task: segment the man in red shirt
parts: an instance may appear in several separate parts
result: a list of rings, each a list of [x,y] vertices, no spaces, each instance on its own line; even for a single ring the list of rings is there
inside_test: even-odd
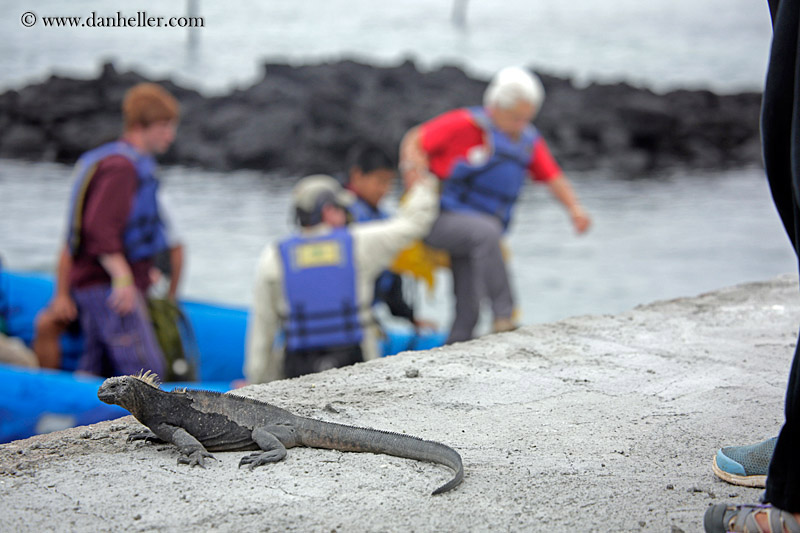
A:
[[[156,163],[153,155],[164,153],[174,140],[178,116],[178,102],[165,90],[156,84],[142,83],[128,90],[123,101],[124,131],[121,139],[87,152],[78,160],[68,223],[68,246],[72,257],[69,284],[79,311],[81,327],[86,339],[86,351],[79,364],[79,370],[103,376],[136,373],[143,369],[164,375],[164,359],[153,334],[143,297],[151,282],[150,272],[154,257],[168,247],[156,197],[158,182],[155,176]]]
[[[442,180],[441,213],[425,242],[450,254],[456,305],[454,322],[447,343],[470,340],[478,319],[482,295],[489,299],[494,317],[494,331],[506,331],[515,328],[512,318],[514,303],[501,247],[501,239],[510,222],[514,206],[526,175],[546,184],[554,196],[565,206],[578,233],[583,234],[591,224],[590,218],[580,205],[571,185],[550,153],[544,140],[530,123],[541,107],[545,92],[538,77],[520,68],[510,67],[500,71],[490,83],[484,96],[484,106],[450,111],[410,130],[403,139],[400,150],[401,170],[405,173],[428,169]]]

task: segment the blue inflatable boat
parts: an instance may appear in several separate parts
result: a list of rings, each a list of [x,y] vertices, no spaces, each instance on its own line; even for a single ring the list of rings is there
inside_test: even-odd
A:
[[[0,435],[0,444],[32,435],[116,418],[129,414],[124,409],[102,403],[97,399],[96,392],[103,380],[99,378],[83,377],[73,374],[83,346],[81,335],[64,334],[61,341],[63,359],[62,370],[26,369],[0,363]],[[224,392],[232,389],[232,382],[243,378],[242,370],[244,357],[247,309],[243,307],[182,300],[181,306],[190,323],[194,334],[199,381],[190,383],[166,383],[163,388],[188,387]],[[37,273],[0,271],[0,317],[4,318],[7,335],[20,338],[29,346],[33,337],[35,315],[50,301],[53,290],[53,276]],[[383,355],[392,355],[407,350],[432,348],[444,344],[445,333],[431,332],[419,335],[410,330],[388,330],[382,346]]]

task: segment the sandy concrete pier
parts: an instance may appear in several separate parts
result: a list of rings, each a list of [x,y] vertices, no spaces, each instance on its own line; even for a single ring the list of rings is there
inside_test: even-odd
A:
[[[434,497],[429,493],[452,475],[445,467],[387,456],[300,448],[290,449],[286,461],[253,470],[236,468],[242,453],[218,453],[206,470],[179,465],[174,447],[126,441],[128,432],[141,426],[131,417],[0,445],[0,530],[5,531],[459,531],[702,531],[702,514],[709,504],[722,501],[754,502],[762,491],[731,486],[716,479],[711,470],[712,455],[722,445],[751,443],[776,434],[782,421],[783,396],[800,318],[800,296],[794,275],[691,297],[653,303],[618,315],[578,317],[425,352],[408,353],[345,369],[243,389],[242,394],[271,402],[303,416],[406,433],[448,444],[461,452],[466,480],[454,491]]]

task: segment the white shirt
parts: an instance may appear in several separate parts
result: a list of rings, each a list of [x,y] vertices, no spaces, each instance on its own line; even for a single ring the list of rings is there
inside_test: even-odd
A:
[[[347,227],[353,238],[354,263],[356,274],[356,302],[365,314],[370,313],[376,279],[392,262],[398,253],[413,242],[426,236],[437,216],[439,207],[438,182],[433,176],[427,176],[410,189],[396,216],[384,220],[353,224]],[[248,324],[247,343],[244,373],[249,383],[261,383],[283,378],[283,346],[278,349],[274,346],[276,337],[283,325],[280,317],[288,316],[288,305],[284,294],[283,267],[277,244],[271,244],[264,249],[258,262],[254,292],[254,299]],[[374,325],[364,328],[364,338],[361,345],[365,361],[378,356],[377,329]],[[303,231],[304,235],[315,236],[332,232],[331,226],[321,224]],[[362,316],[362,324],[369,324],[368,316]]]

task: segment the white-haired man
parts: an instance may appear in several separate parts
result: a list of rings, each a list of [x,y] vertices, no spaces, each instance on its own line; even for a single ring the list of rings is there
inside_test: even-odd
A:
[[[545,92],[538,77],[521,68],[507,67],[496,74],[484,94],[484,106],[450,111],[411,129],[404,137],[400,147],[401,172],[413,172],[421,168],[428,169],[442,180],[441,213],[425,242],[432,247],[446,250],[450,255],[455,298],[455,317],[447,343],[470,340],[478,320],[482,295],[489,299],[494,319],[494,332],[513,329],[514,302],[500,241],[509,225],[514,207],[526,175],[546,184],[554,196],[565,206],[578,233],[584,233],[591,224],[589,216],[579,203],[571,185],[550,153],[545,141],[531,123],[541,107]]]
[[[316,372],[375,358],[378,354],[375,324],[371,313],[376,279],[392,262],[399,251],[427,234],[438,213],[437,180],[426,172],[412,172],[407,177],[408,196],[395,217],[374,221],[347,225],[347,208],[356,198],[331,176],[315,175],[301,179],[293,190],[293,201],[299,233],[265,248],[257,268],[253,305],[248,327],[247,351],[244,372],[248,383],[259,383]],[[281,331],[284,337],[282,347],[276,347],[275,339]]]

